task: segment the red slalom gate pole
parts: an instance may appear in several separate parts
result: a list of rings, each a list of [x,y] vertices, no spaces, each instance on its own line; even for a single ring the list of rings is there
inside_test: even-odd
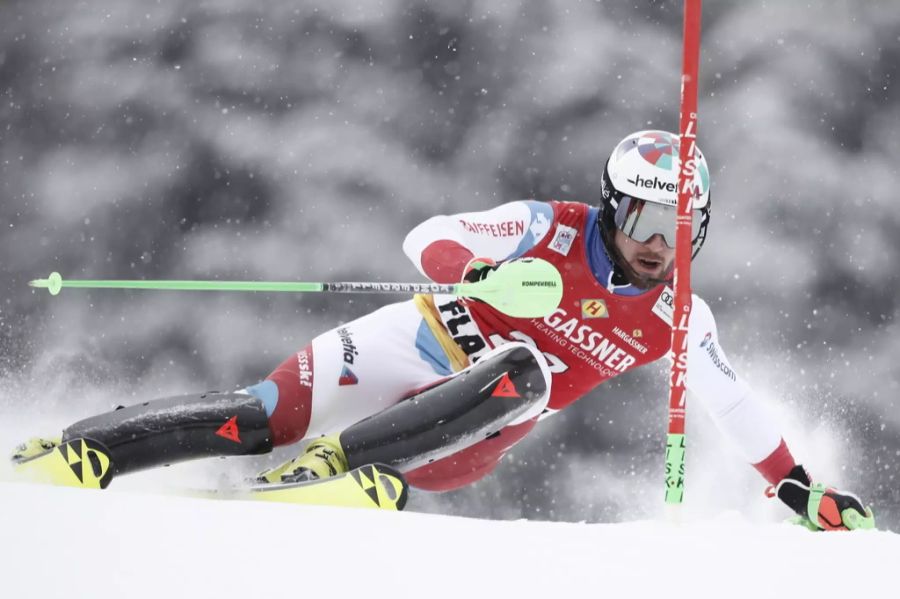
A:
[[[675,270],[674,279],[674,299],[671,348],[674,359],[671,367],[666,458],[666,504],[672,506],[681,504],[683,500],[685,477],[685,426],[688,325],[691,308],[691,283],[690,272],[692,253],[692,226],[693,176],[696,165],[693,158],[697,131],[697,90],[701,19],[701,0],[684,0],[683,57],[679,135],[680,139],[680,164],[676,224]]]

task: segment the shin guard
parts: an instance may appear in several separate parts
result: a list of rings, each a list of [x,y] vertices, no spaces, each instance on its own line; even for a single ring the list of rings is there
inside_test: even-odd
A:
[[[272,450],[272,442],[265,408],[260,400],[246,393],[228,393],[211,392],[199,395],[186,395],[154,400],[133,406],[122,408],[77,422],[63,431],[63,441],[81,438],[93,440],[103,445],[114,465],[114,473],[120,474],[202,457],[261,454]]]
[[[405,472],[459,451],[493,435],[509,424],[540,414],[549,397],[550,375],[543,358],[537,350],[523,344],[516,343],[502,346],[483,357],[478,363],[447,380],[351,426],[338,435],[350,468],[373,463],[388,464]]]

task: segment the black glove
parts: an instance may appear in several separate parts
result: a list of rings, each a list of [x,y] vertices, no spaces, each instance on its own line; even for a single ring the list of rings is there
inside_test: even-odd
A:
[[[813,530],[825,530],[830,531],[864,529],[874,529],[874,516],[871,509],[864,507],[860,499],[854,494],[836,490],[821,484],[813,484],[807,472],[801,465],[797,465],[790,472],[774,489],[774,494],[799,515],[798,522]]]

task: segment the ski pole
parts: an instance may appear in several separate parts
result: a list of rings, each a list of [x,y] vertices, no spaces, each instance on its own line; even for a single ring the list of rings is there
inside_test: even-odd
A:
[[[504,263],[493,273],[482,281],[456,284],[377,282],[295,282],[239,281],[153,280],[66,280],[55,271],[47,278],[29,281],[31,287],[48,289],[51,295],[58,295],[63,288],[203,291],[220,291],[356,293],[405,294],[423,293],[444,294],[480,299],[509,316],[525,318],[543,318],[557,308],[562,298],[563,288],[560,274],[552,264],[544,260],[527,258]]]

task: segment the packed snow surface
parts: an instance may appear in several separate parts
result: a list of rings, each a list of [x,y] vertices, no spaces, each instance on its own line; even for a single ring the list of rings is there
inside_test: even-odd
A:
[[[419,514],[204,499],[112,489],[102,492],[0,481],[0,563],[3,597],[66,598],[254,597],[269,596],[317,597],[316,592],[341,597],[649,597],[652,592],[679,597],[842,597],[895,589],[894,568],[900,556],[900,536],[889,532],[811,533],[793,525],[754,525],[732,512],[703,521],[679,523],[646,521],[606,524],[493,521]]]

